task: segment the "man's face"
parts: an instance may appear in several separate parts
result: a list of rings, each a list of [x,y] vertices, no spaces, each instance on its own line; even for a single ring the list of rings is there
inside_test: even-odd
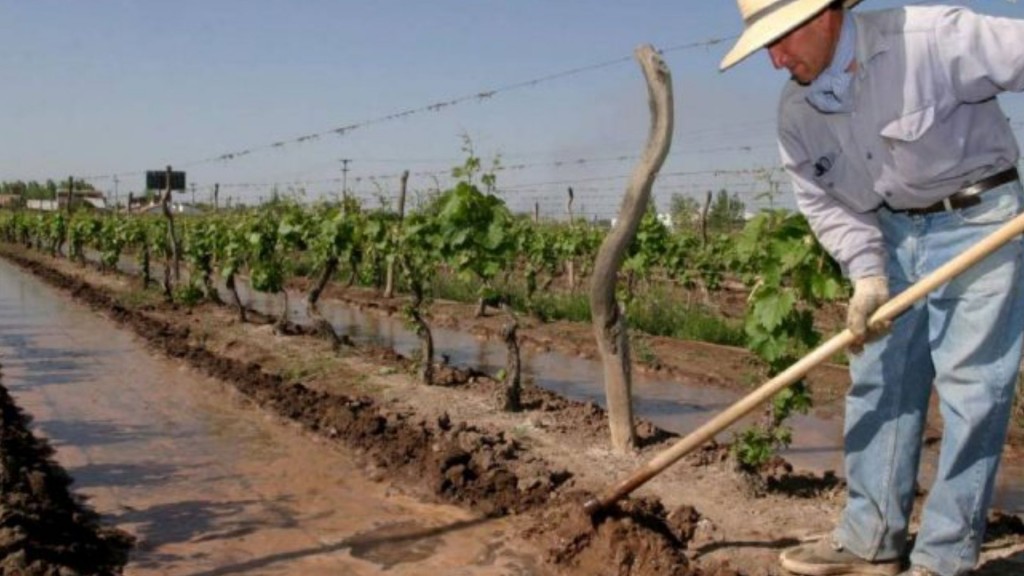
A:
[[[841,28],[842,11],[829,9],[824,11],[766,47],[776,69],[786,68],[797,82],[804,85],[811,83],[830,63]]]

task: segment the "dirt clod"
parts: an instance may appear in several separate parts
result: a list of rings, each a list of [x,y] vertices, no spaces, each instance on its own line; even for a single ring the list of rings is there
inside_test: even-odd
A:
[[[702,573],[686,558],[685,551],[688,540],[692,536],[699,514],[691,507],[682,507],[669,515],[659,501],[651,499],[627,499],[611,506],[592,517],[584,511],[583,504],[592,495],[575,493],[566,495],[540,513],[537,522],[527,536],[539,542],[546,551],[546,559],[554,565],[572,567],[583,573],[620,576],[647,574],[661,574],[675,576],[688,576]]]

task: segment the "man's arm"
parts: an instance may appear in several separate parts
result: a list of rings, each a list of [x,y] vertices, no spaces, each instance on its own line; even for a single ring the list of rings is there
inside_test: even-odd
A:
[[[952,7],[940,16],[936,27],[937,45],[954,91],[960,102],[979,102],[993,97],[1004,91],[1024,91],[1024,20],[981,15],[962,7]]]
[[[884,275],[886,259],[884,246],[876,215],[872,212],[858,213],[821,188],[813,178],[813,164],[793,134],[780,130],[779,142],[783,166],[792,179],[797,204],[821,244],[840,265],[845,276],[854,280],[862,277]]]

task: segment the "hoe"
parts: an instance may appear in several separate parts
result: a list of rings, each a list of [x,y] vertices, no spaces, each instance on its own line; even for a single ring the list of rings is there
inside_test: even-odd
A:
[[[588,514],[593,515],[635,490],[668,467],[771,398],[778,392],[805,376],[812,368],[854,343],[854,335],[846,329],[815,349],[791,366],[658,455],[597,497],[586,501],[583,506]],[[1024,231],[1024,213],[1008,222],[983,240],[891,299],[872,315],[869,324],[876,326],[892,320],[926,295],[986,257]]]

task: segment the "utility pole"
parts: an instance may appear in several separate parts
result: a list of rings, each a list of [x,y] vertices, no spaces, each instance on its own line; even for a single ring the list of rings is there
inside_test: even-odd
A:
[[[342,189],[342,197],[343,203],[347,198],[347,175],[349,170],[348,165],[351,160],[346,158],[340,160],[343,164],[342,172],[343,176]]]

